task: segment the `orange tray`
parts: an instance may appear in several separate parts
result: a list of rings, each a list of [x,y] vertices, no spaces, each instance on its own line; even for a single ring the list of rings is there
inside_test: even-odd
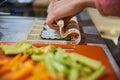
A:
[[[56,46],[56,47],[60,47],[64,49],[69,52],[75,52],[80,54],[91,58],[102,62],[102,63],[106,68],[106,74],[105,75],[101,77],[102,78],[98,80],[118,80],[118,79],[115,72],[114,73],[114,69],[113,69],[111,64],[110,64],[109,60],[106,55],[104,51],[101,47],[95,46],[80,45],[72,45],[68,44],[70,45],[56,44],[50,44]],[[32,44],[38,47],[50,45],[48,44]],[[5,43],[1,43],[3,44],[12,45],[16,43],[11,43],[3,42]],[[3,55],[1,54],[3,54],[1,50],[0,53],[0,58],[1,60]]]

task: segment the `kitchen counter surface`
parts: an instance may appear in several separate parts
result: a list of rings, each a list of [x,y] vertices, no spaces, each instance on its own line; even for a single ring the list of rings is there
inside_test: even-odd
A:
[[[26,37],[30,29],[36,18],[34,17],[22,17],[18,16],[20,17],[16,16],[0,16],[0,41],[9,42],[16,42],[20,41],[24,39],[26,39]],[[42,19],[46,19],[44,18],[39,18]]]
[[[24,39],[26,39],[26,37],[33,23],[36,18],[39,19],[44,19],[45,21],[45,18],[31,17],[26,17],[10,16],[0,16],[0,42],[16,42],[20,41]],[[111,53],[112,52],[106,42],[105,39],[101,38],[100,34],[99,33],[92,22],[91,21],[88,15],[84,12],[80,14],[77,17],[78,21],[80,25],[81,31],[82,39],[80,44],[91,45],[95,45],[99,46],[103,48],[110,62],[111,63],[114,70],[119,78],[120,79],[119,75],[120,73],[120,69]],[[109,43],[110,40],[106,41]],[[115,46],[114,44],[113,48]]]
[[[113,40],[114,43],[117,44],[118,37],[120,34],[120,18],[119,17],[107,16],[103,16],[99,13],[97,9],[89,8],[86,9],[86,10],[91,19],[95,25],[97,29],[100,33],[103,38],[107,38]]]

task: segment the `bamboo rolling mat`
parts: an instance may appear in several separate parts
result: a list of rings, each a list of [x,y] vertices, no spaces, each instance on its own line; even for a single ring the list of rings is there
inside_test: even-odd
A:
[[[45,20],[42,20],[36,19],[31,27],[30,31],[28,33],[26,40],[27,40],[33,43],[37,43],[48,44],[74,44],[74,42],[73,41],[59,40],[52,40],[42,39],[40,36],[40,35],[42,31],[44,26]],[[77,20],[76,17],[72,19],[76,20],[75,21]]]

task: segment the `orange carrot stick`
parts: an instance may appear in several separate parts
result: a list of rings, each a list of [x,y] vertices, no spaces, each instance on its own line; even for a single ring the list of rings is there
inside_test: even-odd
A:
[[[27,61],[20,70],[12,72],[5,76],[4,75],[5,80],[9,80],[7,79],[12,80],[25,80],[23,79],[31,75],[34,68],[32,62],[31,61]]]
[[[21,61],[23,62],[27,60],[29,56],[28,54],[23,54],[23,55],[20,60]]]
[[[15,56],[15,59],[14,57],[10,63],[11,66],[19,60],[22,56],[23,55],[19,54]]]
[[[50,80],[50,75],[46,68],[45,64],[38,64],[34,71],[32,76],[32,80]]]
[[[8,64],[8,60],[6,59],[1,61],[0,62],[0,66],[4,66],[4,65]]]
[[[0,74],[3,74],[7,72],[11,71],[11,67],[20,59],[21,55],[22,54],[18,54],[18,55],[14,57],[16,58],[14,58],[10,61],[11,62],[7,64],[0,69]]]

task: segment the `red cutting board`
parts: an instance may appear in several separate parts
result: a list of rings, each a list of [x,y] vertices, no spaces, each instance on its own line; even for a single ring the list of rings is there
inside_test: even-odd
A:
[[[38,47],[41,47],[49,45],[53,45],[57,47],[61,47],[62,48],[69,52],[76,52],[77,53],[88,57],[99,61],[102,62],[103,66],[104,65],[106,69],[105,73],[106,72],[99,80],[118,80],[118,79],[112,67],[112,66],[109,61],[104,51],[101,47],[95,46],[80,45],[73,45],[69,44],[69,45],[64,44],[66,45],[60,44],[32,44]],[[5,44],[12,45],[16,43],[8,43],[5,42],[1,44]],[[2,59],[3,54],[1,50],[0,53],[0,59]]]

